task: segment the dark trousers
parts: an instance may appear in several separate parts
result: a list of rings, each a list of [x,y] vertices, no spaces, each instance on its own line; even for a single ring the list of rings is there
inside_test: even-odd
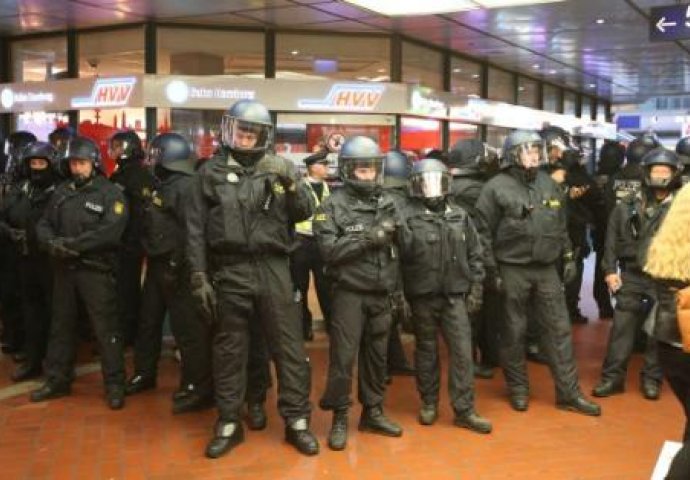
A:
[[[18,266],[19,258],[16,246],[8,240],[0,240],[0,314],[2,322],[2,344],[16,351],[23,349],[25,340],[24,322],[22,308],[19,268]]]
[[[137,329],[140,321],[142,280],[143,251],[124,247],[121,251],[118,257],[118,266],[116,275],[117,281],[117,292],[119,300],[118,307],[118,314],[126,345],[132,345],[137,335]]]
[[[622,285],[616,296],[616,305],[605,358],[602,369],[602,379],[625,383],[627,367],[635,343],[635,339],[643,324],[651,306],[654,286],[642,273],[631,271],[622,272]],[[644,355],[644,364],[640,373],[642,378],[660,382],[663,376],[657,357],[657,341],[648,338]]]
[[[296,287],[300,291],[302,300],[302,318],[303,332],[306,336],[312,330],[312,315],[308,307],[308,297],[310,278],[310,271],[314,276],[316,293],[323,315],[327,332],[329,324],[331,310],[330,287],[329,282],[324,272],[324,263],[321,256],[316,238],[297,234],[298,246],[291,256],[291,274]]]
[[[557,401],[568,401],[580,395],[577,371],[573,351],[571,328],[567,313],[561,280],[554,265],[514,265],[500,264],[500,271],[504,287],[504,310],[503,323],[500,330],[501,340],[501,357],[506,381],[511,394],[528,394],[529,386],[525,358],[525,334],[527,327],[528,306],[534,308],[532,319],[538,321],[538,330],[541,340],[540,344],[543,348],[555,383]]]
[[[575,279],[567,284],[565,284],[565,295],[567,308],[571,321],[576,315],[580,314],[579,305],[581,288],[582,284],[584,268],[584,259],[579,254],[574,260],[576,264],[577,270]]]
[[[50,329],[52,309],[52,291],[53,279],[49,258],[44,255],[31,255],[21,257],[20,267],[23,313],[25,324],[25,341],[26,363],[33,368],[41,368],[46,352]]]
[[[310,366],[303,342],[298,304],[294,300],[288,257],[277,256],[257,258],[220,267],[212,276],[218,301],[217,318],[213,339],[213,369],[216,401],[221,421],[234,422],[239,420],[241,407],[244,402],[247,386],[247,368],[252,335],[253,324],[258,324],[276,368],[278,384],[278,408],[281,415],[288,423],[311,416],[309,398],[311,385]]]
[[[471,324],[474,349],[477,353],[477,363],[489,367],[495,367],[499,365],[499,342],[498,327],[500,324],[503,313],[502,308],[502,300],[501,296],[489,287],[485,286],[484,291],[482,309],[476,314],[471,316]]]
[[[385,389],[387,347],[391,321],[390,299],[388,293],[364,293],[335,288],[333,298],[331,324],[328,375],[326,388],[320,402],[321,409],[330,410],[343,410],[351,407],[352,376],[355,359],[358,358],[358,397],[361,404],[366,407],[379,406],[383,401]]]
[[[181,390],[193,385],[195,391],[202,395],[212,393],[212,375],[209,327],[199,316],[194,306],[189,285],[187,272],[178,271],[171,267],[169,258],[149,258],[142,296],[141,318],[135,343],[135,372],[145,377],[156,378],[161,349],[162,329],[166,313],[169,313],[170,325],[181,355]]]
[[[593,295],[598,307],[599,313],[601,318],[608,318],[605,316],[611,316],[613,311],[610,292],[605,281],[605,275],[601,264],[603,256],[603,247],[601,251],[597,251],[593,286]]]
[[[124,386],[125,372],[122,337],[117,315],[117,295],[114,277],[111,273],[71,264],[59,263],[54,267],[53,301],[52,307],[53,313],[50,336],[45,364],[48,381],[60,384],[68,384],[72,382],[77,345],[77,298],[81,299],[84,305],[94,332],[100,353],[103,378],[106,385]]]
[[[665,376],[672,390],[683,408],[686,417],[683,438],[683,442],[686,443],[690,441],[690,354],[684,352],[681,348],[675,347],[664,342],[657,342],[658,346],[658,358]]]
[[[387,368],[390,370],[411,368],[405,354],[404,348],[398,322],[393,321],[391,324],[391,330],[389,334],[387,358]]]
[[[450,296],[434,295],[434,296],[415,298],[411,300],[416,340],[415,359],[417,370],[417,388],[424,404],[438,404],[439,398],[441,364],[438,351],[438,334],[439,328],[447,345],[449,354],[448,379],[448,388],[452,406],[456,414],[463,414],[474,410],[474,398],[471,330],[464,300],[461,296]]]

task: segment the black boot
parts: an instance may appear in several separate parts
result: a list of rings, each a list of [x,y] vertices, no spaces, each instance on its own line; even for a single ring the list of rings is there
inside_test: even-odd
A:
[[[216,422],[214,435],[208,444],[205,453],[206,456],[213,459],[218,458],[226,453],[244,441],[244,432],[240,422],[223,422],[220,419]]]
[[[605,379],[603,379],[596,385],[592,391],[592,395],[596,397],[607,397],[624,392],[624,386],[623,382]]]
[[[71,392],[71,385],[59,384],[48,381],[44,385],[30,393],[30,400],[33,402],[42,402],[50,399],[54,399],[69,395]]]
[[[393,437],[401,437],[403,432],[401,427],[389,419],[385,416],[381,407],[379,405],[374,407],[364,407],[362,411],[358,428],[359,430]]]
[[[12,381],[19,382],[28,380],[40,377],[42,373],[42,368],[39,366],[35,366],[28,363],[22,363],[14,372],[11,377]]]
[[[125,403],[125,387],[120,385],[111,385],[106,387],[106,402],[108,406],[111,410],[119,410],[123,408]]]
[[[660,396],[661,385],[659,381],[651,379],[644,379],[641,381],[640,388],[641,392],[644,398],[648,400],[658,400]]]
[[[126,395],[131,395],[139,393],[156,387],[156,379],[152,377],[139,374],[135,374],[133,377],[128,380],[125,389]]]
[[[433,425],[436,421],[438,417],[438,408],[436,404],[424,404],[420,409],[418,417],[419,424],[428,426]]]
[[[318,441],[314,435],[309,429],[309,425],[307,419],[299,419],[290,424],[285,426],[285,438],[288,443],[292,445],[301,453],[309,456],[319,454],[319,446]]]
[[[471,411],[461,414],[456,414],[454,421],[454,424],[459,427],[466,428],[475,432],[485,434],[491,433],[492,429],[492,423],[487,419],[482,417],[473,411]]]
[[[348,410],[343,410],[341,411],[334,411],[331,429],[328,438],[328,445],[330,449],[338,451],[344,450],[347,444],[348,426]]]
[[[557,408],[590,416],[601,416],[601,407],[595,403],[587,399],[583,396],[579,396],[569,401],[557,401]]]
[[[516,411],[523,412],[528,410],[529,404],[529,397],[527,394],[519,393],[514,393],[510,395],[510,404],[512,408]]]
[[[178,414],[199,411],[212,407],[214,404],[214,399],[212,394],[200,394],[196,392],[190,392],[185,395],[179,395],[173,398],[173,403],[172,414]]]
[[[474,377],[481,379],[492,379],[494,376],[494,372],[492,367],[486,365],[474,363]]]
[[[267,417],[264,404],[260,402],[258,403],[247,403],[247,413],[246,422],[249,429],[257,431],[266,429],[267,423]]]

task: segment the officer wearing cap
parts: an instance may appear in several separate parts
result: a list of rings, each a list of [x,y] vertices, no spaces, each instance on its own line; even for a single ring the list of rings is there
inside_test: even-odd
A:
[[[320,305],[327,332],[330,318],[330,288],[324,272],[324,265],[313,230],[313,216],[309,219],[296,223],[295,228],[297,246],[291,256],[291,272],[295,286],[299,291],[302,302],[302,315],[303,335],[305,340],[313,340],[312,321],[312,315],[309,309],[307,300],[309,288],[310,274],[314,276],[317,297]],[[307,168],[307,173],[302,183],[313,199],[315,206],[319,206],[324,200],[330,196],[330,190],[326,181],[329,163],[327,150],[322,150],[308,156],[303,160]]]
[[[122,337],[117,316],[117,296],[113,274],[115,258],[127,220],[127,214],[122,192],[102,175],[98,145],[86,137],[75,137],[68,141],[64,154],[69,163],[71,177],[58,187],[36,228],[38,238],[52,257],[54,278],[51,331],[46,359],[46,380],[43,386],[31,393],[31,401],[38,402],[70,394],[77,346],[77,303],[83,302],[98,344],[108,407],[114,410],[124,407],[125,372]]]

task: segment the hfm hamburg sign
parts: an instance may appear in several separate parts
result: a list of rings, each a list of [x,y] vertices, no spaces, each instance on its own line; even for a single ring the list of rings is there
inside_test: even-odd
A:
[[[123,78],[104,78],[96,80],[92,89],[91,95],[87,97],[76,97],[71,100],[71,106],[74,108],[94,108],[119,107],[127,105],[134,89],[137,80],[136,77],[127,77]]]

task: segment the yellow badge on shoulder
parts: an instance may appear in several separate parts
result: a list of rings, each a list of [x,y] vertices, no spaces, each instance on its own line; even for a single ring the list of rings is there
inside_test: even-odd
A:
[[[144,187],[142,190],[142,196],[146,197],[150,197],[151,195],[151,191],[148,187]]]
[[[122,215],[124,212],[124,203],[120,201],[116,201],[113,206],[113,210],[116,215]]]
[[[273,186],[273,192],[277,195],[281,195],[285,194],[285,190],[283,186],[279,183],[274,183]]]
[[[551,199],[547,201],[548,203],[549,208],[556,209],[561,207],[561,203],[559,200],[555,199]]]
[[[317,213],[316,215],[315,213],[313,220],[316,221],[326,221],[327,219],[327,215],[324,213]]]
[[[152,201],[155,206],[162,207],[163,205],[162,197],[154,196]]]

